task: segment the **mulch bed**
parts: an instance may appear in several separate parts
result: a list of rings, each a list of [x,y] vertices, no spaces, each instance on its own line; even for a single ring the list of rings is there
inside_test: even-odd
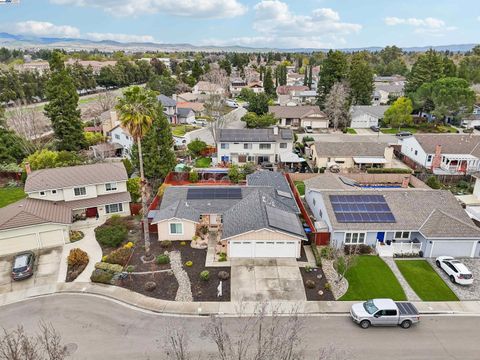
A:
[[[120,281],[119,286],[142,294],[148,296],[156,298],[174,301],[178,288],[178,284],[172,272],[164,272],[162,273],[140,275],[130,275],[125,279]],[[154,281],[156,284],[156,288],[152,291],[145,291],[144,284],[150,281]]]
[[[88,264],[88,262],[79,266],[72,266],[68,265],[66,278],[66,282],[71,282],[73,281],[81,274]]]
[[[333,294],[330,290],[325,290],[325,285],[327,282],[326,278],[321,268],[316,268],[311,272],[306,272],[305,268],[300,268],[301,275],[303,280],[306,296],[308,301],[331,301],[335,300]],[[316,287],[312,289],[306,287],[305,284],[307,280],[311,280],[316,283]],[[319,289],[323,291],[323,295],[319,295],[318,293]],[[319,279],[317,276],[321,274],[323,278]]]

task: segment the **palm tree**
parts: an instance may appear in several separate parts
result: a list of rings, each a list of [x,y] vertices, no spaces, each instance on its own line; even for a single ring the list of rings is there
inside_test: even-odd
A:
[[[137,86],[133,86],[124,91],[123,96],[119,100],[116,108],[119,112],[119,116],[122,126],[126,128],[137,143],[138,149],[139,162],[141,181],[141,185],[143,220],[144,239],[145,245],[145,259],[150,259],[150,246],[147,204],[146,183],[144,175],[143,158],[141,143],[142,138],[151,126],[159,105],[155,95],[152,91]]]

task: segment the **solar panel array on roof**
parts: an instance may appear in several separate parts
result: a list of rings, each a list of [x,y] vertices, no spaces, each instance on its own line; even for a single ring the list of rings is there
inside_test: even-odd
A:
[[[270,226],[275,228],[293,233],[304,236],[304,231],[296,215],[292,213],[287,212],[280,209],[268,206],[266,208],[268,223]]]
[[[242,193],[240,188],[189,188],[187,194],[187,200],[221,200],[238,199],[242,199]]]
[[[330,195],[330,199],[337,221],[341,223],[392,223],[396,222],[395,218],[392,213],[385,199],[382,195]]]

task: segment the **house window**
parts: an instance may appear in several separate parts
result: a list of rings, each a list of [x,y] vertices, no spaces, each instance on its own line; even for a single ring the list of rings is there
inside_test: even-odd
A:
[[[361,244],[365,243],[365,241],[366,233],[362,232],[347,232],[345,235],[345,239],[344,243],[347,244]]]
[[[418,151],[416,149],[414,153],[416,155],[418,155]]]
[[[271,149],[271,144],[259,144],[259,149],[262,150],[267,150]]]
[[[85,196],[86,194],[86,188],[84,187],[77,187],[79,188],[74,188],[74,195],[77,196]]]
[[[169,226],[169,234],[172,235],[183,235],[183,224],[181,223],[170,223]]]
[[[56,194],[57,192],[57,190],[53,189],[55,190],[51,190],[51,192],[52,194]]]
[[[106,183],[105,186],[106,191],[116,191],[117,189],[117,183],[115,182],[113,183]]]
[[[427,156],[427,162],[431,162],[432,160],[432,155],[431,154]]]
[[[115,134],[115,139],[119,140],[120,139],[120,135],[119,134]]]
[[[252,144],[250,143],[244,143],[244,149],[248,150],[246,149],[252,149]]]
[[[250,162],[255,162],[255,157],[253,156],[247,156],[247,161]]]
[[[221,143],[221,149],[229,149],[229,144],[227,143]]]
[[[40,196],[46,196],[46,192],[44,191],[40,191],[39,195],[40,193]]]
[[[122,203],[117,203],[119,204],[113,204],[107,205],[105,206],[105,210],[107,214],[114,213],[122,212],[123,211],[123,207]]]
[[[287,143],[280,143],[280,148],[282,149],[286,149],[287,147]]]
[[[313,206],[317,205],[316,204],[316,201],[314,197],[313,199]]]
[[[400,240],[409,240],[410,238],[410,232],[406,231],[402,232],[395,232],[395,237],[393,238]]]

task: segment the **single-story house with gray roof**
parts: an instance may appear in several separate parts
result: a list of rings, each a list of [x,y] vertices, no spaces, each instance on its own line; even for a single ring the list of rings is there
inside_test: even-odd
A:
[[[372,188],[367,189],[348,185],[342,182],[336,183],[332,180],[328,190],[318,187],[312,181],[307,186],[305,198],[317,222],[325,224],[330,234],[330,243],[334,246],[365,244],[376,248],[380,255],[392,256],[401,253],[421,253],[426,257],[435,257],[443,255],[462,257],[480,257],[480,229],[472,221],[451,192],[431,189],[395,188],[386,189]]]
[[[355,129],[364,128],[369,128],[373,126],[379,126],[379,122],[384,116],[385,111],[390,107],[388,106],[380,105],[376,106],[366,105],[359,105],[351,107],[351,120],[350,127]]]
[[[298,216],[298,207],[290,202],[290,193],[277,192],[275,188],[266,186],[211,186],[207,187],[193,186],[171,186],[165,190],[159,208],[149,215],[153,217],[152,224],[158,225],[159,240],[191,240],[197,233],[200,226],[206,225],[210,228],[217,228],[221,235],[220,240],[227,246],[227,254],[229,258],[278,257],[300,258],[302,241],[307,239]]]

